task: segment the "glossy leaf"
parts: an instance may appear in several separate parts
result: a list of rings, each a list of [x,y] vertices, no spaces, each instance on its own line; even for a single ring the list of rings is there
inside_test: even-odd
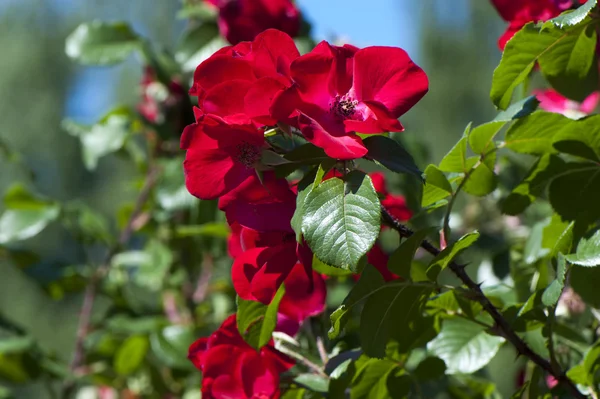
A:
[[[426,182],[423,193],[421,204],[424,207],[428,206],[446,198],[451,195],[453,191],[449,181],[443,173],[434,165],[430,165],[425,169]]]
[[[505,339],[497,336],[492,336],[485,332],[485,327],[470,321],[458,318],[452,318],[444,321],[442,328],[438,336],[427,345],[428,350],[434,355],[444,360],[446,364],[448,374],[454,374],[473,373],[488,364],[491,359],[495,356]]]
[[[469,144],[472,150],[477,154],[484,154],[494,149],[495,145],[493,141],[494,138],[507,123],[503,121],[494,121],[478,126],[470,131],[468,138]]]
[[[593,236],[588,239],[582,238],[577,247],[576,254],[571,254],[566,256],[566,260],[577,265],[589,267],[594,267],[600,265],[600,231],[597,231]]]
[[[282,298],[285,293],[284,285],[281,285],[271,303],[267,305],[254,301],[248,301],[238,298],[238,307],[236,319],[239,332],[246,341],[254,348],[259,349],[266,345],[271,339],[277,323],[277,311]]]
[[[428,269],[427,274],[434,278],[436,278],[440,271],[445,269],[460,253],[468,248],[478,240],[479,236],[479,232],[472,232],[463,236],[455,243],[448,246],[437,256],[430,262]]]
[[[364,145],[368,150],[367,156],[381,164],[390,170],[399,173],[409,173],[422,179],[422,173],[415,163],[411,155],[396,141],[390,138],[383,136],[371,136],[363,140]]]
[[[389,258],[387,266],[390,271],[406,279],[410,279],[414,281],[423,281],[412,272],[412,262],[416,252],[420,246],[422,242],[433,229],[431,228],[417,231],[410,237],[403,241],[396,251]]]
[[[562,115],[540,111],[538,111],[526,117],[518,120],[511,126],[507,132],[505,142],[506,147],[516,152],[529,154],[540,155],[557,152],[552,145],[556,134],[569,125],[576,122]]]
[[[597,0],[588,0],[581,6],[573,11],[570,10],[563,13],[559,16],[552,19],[549,22],[561,28],[569,26],[576,25],[583,22],[597,4]]]
[[[362,172],[354,171],[346,175],[343,180],[338,178],[329,179],[313,189],[306,197],[304,202],[302,224],[302,232],[311,249],[317,257],[327,264],[349,270],[356,271],[360,261],[372,247],[379,234],[380,226],[380,203],[370,178]]]
[[[552,282],[545,290],[542,296],[542,301],[544,305],[549,307],[556,306],[561,294],[564,287],[567,271],[567,265],[565,259],[563,255],[559,253],[557,257],[557,263],[556,278]]]

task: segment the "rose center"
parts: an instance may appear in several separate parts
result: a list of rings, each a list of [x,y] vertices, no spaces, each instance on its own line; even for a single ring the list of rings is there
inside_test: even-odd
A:
[[[358,101],[352,99],[346,95],[342,96],[337,95],[334,101],[330,104],[330,109],[333,114],[343,119],[349,119],[353,117],[356,111],[356,107],[358,103]]]
[[[241,143],[236,146],[237,152],[237,161],[239,162],[248,168],[254,167],[255,163],[259,160],[261,155],[260,153],[260,149],[256,146],[246,142]]]

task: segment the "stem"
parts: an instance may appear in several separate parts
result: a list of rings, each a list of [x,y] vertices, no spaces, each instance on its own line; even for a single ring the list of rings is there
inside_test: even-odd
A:
[[[109,248],[101,265],[96,269],[92,275],[84,293],[84,298],[80,314],[73,357],[70,366],[70,370],[72,374],[80,367],[84,357],[84,341],[87,335],[90,325],[93,307],[97,292],[99,283],[109,271],[112,259],[129,241],[133,232],[135,223],[151,193],[152,188],[156,182],[158,174],[158,170],[154,168],[149,168],[144,184],[137,199],[132,213],[126,225],[120,234],[116,244]],[[63,383],[61,398],[68,398],[74,389],[74,382],[72,376]]]
[[[446,244],[450,241],[450,225],[449,227],[451,212],[457,197],[469,178],[471,174],[480,163],[479,162],[471,168],[468,172],[466,172],[462,180],[453,194],[448,204],[445,215],[443,225],[443,229],[442,229],[444,240]]]
[[[525,342],[522,338],[518,336],[509,323],[485,295],[482,291],[479,284],[475,283],[465,271],[465,266],[452,261],[449,266],[450,270],[456,275],[471,292],[473,299],[480,303],[485,311],[492,317],[495,323],[493,330],[508,341],[515,347],[519,354],[525,356],[545,371],[551,375],[570,392],[573,398],[577,398],[584,399],[585,397],[577,388],[575,384],[567,377],[565,372],[559,369],[555,370],[551,363],[534,352]],[[412,230],[398,221],[383,206],[381,209],[382,219],[384,223],[398,232],[402,237],[407,238],[415,234]],[[425,239],[419,246],[436,257],[441,252],[438,248]]]

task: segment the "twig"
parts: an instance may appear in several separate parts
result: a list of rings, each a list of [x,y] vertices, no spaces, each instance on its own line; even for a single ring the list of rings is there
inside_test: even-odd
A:
[[[570,391],[571,395],[575,398],[585,399],[585,396],[579,391],[574,383],[567,377],[565,372],[561,370],[556,370],[552,367],[551,363],[537,354],[527,345],[523,339],[518,336],[509,323],[485,295],[482,291],[479,284],[475,283],[465,271],[465,266],[452,261],[449,266],[451,270],[463,283],[473,293],[472,298],[481,304],[484,310],[494,319],[495,323],[494,330],[508,341],[515,347],[519,354],[525,356],[556,379],[561,384]],[[407,238],[415,234],[412,230],[398,221],[383,206],[381,209],[382,219],[384,223],[398,232],[402,237]],[[441,251],[429,241],[425,240],[419,246],[434,256],[439,255]]]
[[[121,232],[117,243],[108,250],[103,261],[92,275],[84,293],[84,298],[80,314],[73,357],[69,367],[72,374],[78,369],[82,362],[84,357],[84,341],[88,333],[93,307],[97,292],[97,288],[99,283],[109,271],[112,259],[129,241],[133,232],[135,223],[149,197],[158,175],[158,169],[149,168],[144,184],[137,199],[132,213],[127,223]],[[71,377],[63,385],[61,397],[68,398],[74,387],[74,382]]]

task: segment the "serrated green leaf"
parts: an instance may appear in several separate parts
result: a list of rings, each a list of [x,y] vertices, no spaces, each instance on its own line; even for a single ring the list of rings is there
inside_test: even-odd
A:
[[[387,266],[390,271],[408,280],[419,281],[423,281],[423,279],[418,278],[416,279],[412,272],[412,262],[416,252],[422,242],[427,236],[430,233],[435,229],[430,228],[417,231],[410,237],[403,241],[399,247],[393,252],[388,261]]]
[[[507,123],[503,121],[493,121],[479,126],[471,130],[468,137],[469,144],[474,153],[479,154],[484,154],[494,149],[495,145],[493,141],[494,138]]]
[[[509,122],[515,119],[519,119],[529,115],[535,111],[536,111],[540,103],[536,96],[530,96],[522,100],[516,102],[509,107],[505,110],[498,113],[498,115],[494,118],[493,122]]]
[[[389,282],[367,298],[361,314],[359,332],[362,348],[365,354],[371,357],[384,358],[387,342],[396,334],[394,330],[401,326],[407,326],[417,319],[421,319],[423,309],[432,290],[431,286],[407,285],[399,287],[397,283]]]
[[[587,25],[575,26],[563,30],[553,27],[540,30],[531,22],[518,32],[507,44],[500,63],[494,73],[490,97],[495,105],[501,109],[507,109],[510,104],[514,90],[527,79],[538,61],[545,75],[558,83],[560,78],[561,87],[554,87],[560,91],[567,83],[573,87],[577,87],[579,83],[586,82],[587,75],[592,71],[591,62],[593,53],[589,53],[589,41],[584,40],[577,46],[580,36],[585,36]],[[586,90],[596,86],[592,84]],[[583,98],[573,98],[577,101]]]
[[[470,247],[479,237],[480,233],[475,231],[467,234],[462,237],[456,242],[448,246],[437,256],[430,262],[427,273],[431,277],[435,279],[441,270],[443,270],[463,251]]]
[[[302,224],[302,233],[314,254],[326,264],[350,270],[356,271],[360,261],[372,247],[379,234],[381,221],[380,216],[380,201],[369,177],[364,173],[357,171],[352,171],[342,179],[336,178],[329,179],[311,190],[304,200]]]
[[[586,225],[595,222],[600,216],[600,209],[597,205],[600,201],[600,192],[597,188],[600,183],[600,169],[597,165],[583,164],[566,164],[570,169],[556,176],[550,184],[548,192],[550,202],[555,211],[566,221],[575,221],[576,224]]]
[[[385,167],[394,172],[411,174],[422,179],[422,173],[415,163],[411,155],[396,141],[390,138],[383,136],[371,136],[363,140],[363,143],[368,150],[367,156],[378,162]]]
[[[5,354],[18,353],[23,352],[28,350],[34,346],[34,341],[32,337],[28,336],[17,336],[13,337],[6,337],[0,338],[0,354]]]
[[[430,165],[425,169],[426,181],[421,202],[421,206],[425,207],[444,199],[452,194],[452,187],[444,174],[434,165]]]
[[[349,276],[354,274],[350,271],[327,265],[320,260],[315,256],[313,256],[312,268],[318,273],[323,274],[329,276]]]
[[[402,396],[392,396],[389,391],[387,382],[389,377],[398,366],[395,362],[385,359],[381,360],[375,359],[369,359],[365,357],[361,357],[357,363],[357,371],[356,376],[352,382],[351,395],[351,399],[381,399],[395,397],[404,397]]]
[[[314,392],[319,392],[324,393],[328,392],[329,388],[329,380],[322,376],[314,374],[300,374],[294,378],[294,382],[301,386],[309,389]]]
[[[474,196],[482,197],[491,193],[496,189],[498,182],[497,177],[487,164],[481,163],[470,173],[463,187],[463,191]]]
[[[497,352],[504,342],[504,338],[490,335],[485,332],[485,327],[470,321],[458,318],[452,318],[444,321],[439,335],[427,345],[428,350],[434,355],[444,360],[447,368],[447,374],[464,374],[473,373],[487,365]]]
[[[571,254],[566,256],[566,260],[577,265],[589,267],[594,267],[600,265],[600,230],[588,239],[582,238],[577,247],[576,254]]]
[[[511,193],[502,203],[502,212],[509,215],[517,215],[521,213],[539,197],[544,196],[547,187],[554,178],[566,170],[566,163],[559,157],[555,155],[547,154],[539,158],[529,171],[527,175],[524,179]]]
[[[572,368],[567,372],[567,376],[577,383],[586,386],[594,386],[596,379],[595,377],[597,372],[600,368],[600,344],[597,343],[589,349],[585,355],[584,360],[580,363]]]
[[[586,17],[590,14],[591,10],[596,6],[598,0],[587,0],[587,2],[575,10],[569,10],[554,18],[549,21],[551,23],[555,25],[560,28],[569,26],[576,25],[584,21]]]
[[[461,138],[442,160],[439,165],[439,170],[446,172],[460,172],[465,173],[468,169],[466,164],[467,144],[468,140],[466,136]]]
[[[526,117],[518,120],[511,126],[507,132],[504,146],[516,152],[537,155],[557,153],[553,146],[554,138],[561,130],[575,122],[563,115],[541,111],[537,111]]]
[[[329,338],[333,339],[337,338],[343,329],[347,321],[350,312],[354,306],[370,295],[385,283],[384,279],[377,269],[371,265],[367,265],[357,282],[344,300],[342,305],[330,315],[331,327],[328,333]]]
[[[556,306],[557,303],[564,287],[567,270],[567,265],[564,257],[560,252],[557,257],[557,264],[556,277],[548,287],[544,291],[542,298],[542,302],[545,306],[549,307]]]
[[[132,336],[125,340],[125,341],[117,351],[114,359],[113,366],[116,373],[122,375],[129,375],[136,371],[141,366],[143,362],[149,347],[148,340],[145,336],[136,335],[138,336]]]
[[[285,293],[284,285],[282,284],[269,305],[265,305],[259,302],[243,300],[238,297],[238,307],[236,319],[238,330],[246,342],[255,349],[259,349],[266,345],[271,339],[277,323],[277,312],[282,298]]]
[[[559,253],[569,253],[571,249],[573,238],[573,234],[574,222],[563,222],[558,215],[554,214],[549,224],[543,229],[542,247],[550,250],[550,256],[554,257]]]
[[[110,65],[122,62],[133,52],[141,47],[141,40],[137,34],[131,30],[130,26],[124,22],[108,23],[97,21],[92,22],[81,24],[67,37],[65,50],[67,55],[71,58],[85,65]]]
[[[580,120],[574,121],[566,125],[559,133],[555,135],[553,145],[558,151],[588,159],[594,162],[600,162],[600,129],[598,125],[600,122],[600,116],[596,115]]]

